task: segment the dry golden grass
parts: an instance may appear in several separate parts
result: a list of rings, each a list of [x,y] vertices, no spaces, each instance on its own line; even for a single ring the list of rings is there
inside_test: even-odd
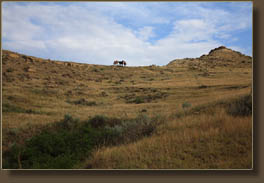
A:
[[[95,169],[252,169],[252,122],[251,117],[234,117],[227,115],[223,108],[219,108],[212,114],[190,115],[182,118],[169,121],[156,131],[156,135],[151,136],[134,143],[127,145],[123,145],[115,147],[108,147],[97,149],[93,154],[84,164],[84,168],[88,165]]]
[[[132,118],[142,113],[152,116],[159,115],[165,116],[166,123],[158,127],[155,135],[134,143],[117,147],[99,149],[94,154],[93,159],[89,159],[86,164],[92,164],[92,168],[235,168],[251,168],[251,163],[251,117],[236,118],[227,115],[222,108],[212,109],[215,113],[188,115],[179,119],[175,117],[175,113],[184,113],[183,104],[187,103],[194,107],[223,100],[229,100],[240,95],[248,94],[251,90],[252,80],[252,61],[249,57],[238,55],[229,59],[235,58],[232,63],[226,62],[222,59],[218,60],[216,52],[212,55],[197,59],[184,59],[180,61],[175,61],[165,66],[123,67],[71,63],[46,60],[22,55],[4,50],[2,59],[3,81],[2,87],[3,101],[2,125],[3,131],[3,149],[7,149],[14,140],[10,134],[10,130],[22,131],[20,140],[24,141],[40,131],[42,126],[61,120],[65,114],[70,114],[74,117],[84,120],[96,115],[103,115],[111,117]],[[82,99],[88,102],[96,102],[93,106],[74,104],[74,102]],[[237,147],[242,153],[237,150],[231,151],[229,156],[224,150]],[[141,103],[135,103],[137,97],[141,98]],[[241,138],[245,140],[246,144],[240,145]],[[229,139],[235,139],[229,143],[233,145],[226,144]],[[241,162],[238,166],[235,161]],[[23,134],[25,130],[28,134]]]

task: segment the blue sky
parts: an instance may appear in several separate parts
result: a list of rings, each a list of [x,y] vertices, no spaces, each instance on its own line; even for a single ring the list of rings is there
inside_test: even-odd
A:
[[[71,61],[94,64],[100,64],[111,65],[115,59],[126,60],[128,65],[135,66],[156,64],[159,65],[165,65],[170,61],[176,59],[189,57],[198,57],[204,54],[208,54],[210,50],[223,45],[247,55],[252,55],[252,2],[2,2],[2,48],[21,53],[44,58],[49,58],[54,60]]]

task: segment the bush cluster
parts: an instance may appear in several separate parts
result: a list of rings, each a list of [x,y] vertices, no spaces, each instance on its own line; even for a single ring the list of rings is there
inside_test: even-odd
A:
[[[146,103],[154,101],[158,99],[160,99],[164,98],[168,96],[168,94],[164,92],[157,92],[158,93],[150,94],[146,95],[136,96],[131,95],[123,97],[125,98],[127,103],[134,103],[138,104],[142,103]],[[153,92],[156,92],[155,89]]]
[[[20,168],[29,169],[64,169],[71,168],[84,157],[90,153],[94,147],[104,142],[107,137],[111,136],[111,132],[103,129],[97,129],[92,127],[90,123],[86,122],[81,122],[77,119],[72,118],[70,115],[65,115],[64,119],[51,125],[43,130],[41,133],[33,137],[25,142],[25,145],[22,146],[15,143],[10,147],[10,149],[3,154],[4,161],[3,162],[3,167],[13,169]]]
[[[66,101],[69,103],[77,105],[91,106],[95,106],[98,104],[94,101],[87,101],[86,99],[82,98],[74,101]]]
[[[23,146],[15,143],[3,154],[3,168],[12,169],[16,169],[20,168],[27,169],[70,169],[85,157],[89,156],[92,150],[96,147],[103,145],[107,146],[131,142],[152,134],[159,120],[154,120],[145,115],[140,115],[133,119],[125,119],[111,118],[100,115],[98,115],[86,121],[80,121],[79,119],[75,119],[70,115],[65,115],[64,119],[48,126],[40,133],[27,140]]]
[[[100,115],[96,115],[87,122],[94,128],[98,128],[106,130],[110,135],[111,133],[111,138],[107,137],[106,142],[109,144],[114,144],[114,145],[122,143],[128,143],[139,139],[145,136],[149,136],[150,135],[154,132],[155,128],[159,122],[158,118],[152,119],[148,117],[148,116],[144,114],[140,114],[135,118],[131,119],[127,119],[111,118]]]
[[[252,95],[246,95],[239,98],[230,104],[229,105],[227,108],[227,113],[233,116],[247,116],[252,115]]]
[[[15,70],[13,68],[9,68],[5,71],[9,72],[13,72]]]

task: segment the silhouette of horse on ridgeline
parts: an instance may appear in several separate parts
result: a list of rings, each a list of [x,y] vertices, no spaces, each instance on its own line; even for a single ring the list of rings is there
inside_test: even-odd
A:
[[[123,60],[121,61],[115,60],[113,64],[115,65],[119,64],[118,65],[122,66],[126,66],[126,62]]]

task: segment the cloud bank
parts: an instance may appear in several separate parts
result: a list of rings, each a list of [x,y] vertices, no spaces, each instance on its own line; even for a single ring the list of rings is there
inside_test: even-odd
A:
[[[3,2],[2,17],[2,48],[30,55],[57,60],[81,62],[83,63],[111,65],[115,59],[122,60],[126,60],[130,66],[151,65],[151,64],[164,65],[175,58],[196,57],[206,54],[212,49],[221,45],[224,45],[246,54],[251,55],[252,49],[252,6],[251,2],[200,3],[196,2],[169,2],[165,3],[159,2],[80,2],[73,3],[65,2],[45,2],[47,3],[35,2],[22,3],[16,2]]]

